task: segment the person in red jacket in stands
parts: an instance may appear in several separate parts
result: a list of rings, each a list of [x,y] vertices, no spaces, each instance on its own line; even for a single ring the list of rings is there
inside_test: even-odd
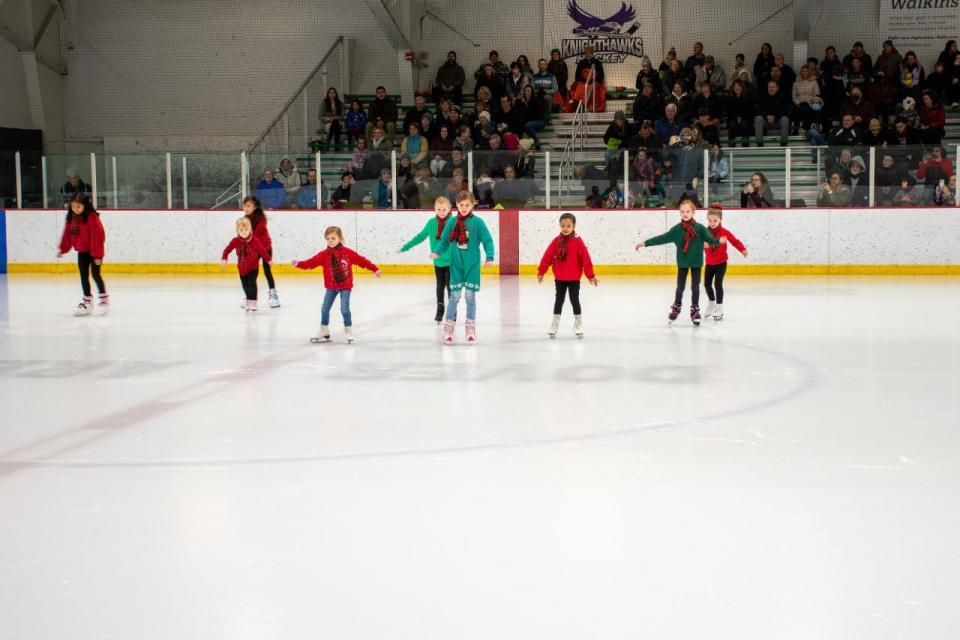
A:
[[[75,316],[89,316],[93,311],[93,301],[90,280],[91,269],[99,294],[98,308],[100,313],[107,313],[109,306],[109,298],[101,273],[101,268],[105,252],[105,232],[98,213],[95,209],[89,195],[80,191],[71,197],[67,206],[66,220],[57,255],[58,259],[72,249],[78,253],[78,266],[83,294],[83,298],[76,308]]]
[[[708,211],[708,227],[713,236],[719,239],[726,238],[728,242],[713,246],[704,244],[706,267],[704,285],[709,301],[705,316],[708,317],[712,315],[715,321],[723,320],[723,305],[724,295],[723,282],[728,261],[727,244],[732,244],[745,258],[748,254],[747,248],[732,233],[722,226],[723,211],[719,205],[711,205]]]
[[[379,278],[382,274],[379,267],[366,258],[343,245],[343,234],[340,227],[332,226],[326,229],[324,234],[328,247],[306,261],[293,261],[292,265],[296,268],[307,270],[322,267],[326,291],[321,310],[321,325],[317,336],[311,339],[311,343],[329,342],[330,338],[329,324],[331,307],[339,295],[344,325],[344,331],[348,343],[355,341],[352,332],[352,317],[350,309],[350,299],[353,286],[353,266],[355,265],[373,272]]]
[[[271,259],[268,251],[255,236],[251,222],[248,217],[241,217],[236,222],[237,235],[223,250],[221,259],[223,268],[227,266],[229,254],[235,251],[238,258],[237,267],[241,282],[246,298],[244,308],[246,312],[255,312],[257,308],[257,280],[259,273],[259,265],[261,257],[267,265]]]
[[[548,334],[551,338],[556,336],[564,303],[568,293],[574,314],[574,333],[579,338],[583,337],[581,308],[579,297],[581,277],[585,274],[594,287],[598,284],[589,252],[584,242],[575,232],[576,218],[572,213],[565,213],[560,216],[560,234],[551,241],[542,258],[538,269],[537,280],[542,283],[545,274],[551,266],[555,278],[556,294],[552,322]]]

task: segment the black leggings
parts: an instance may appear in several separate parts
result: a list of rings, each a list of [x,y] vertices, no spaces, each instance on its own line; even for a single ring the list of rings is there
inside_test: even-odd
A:
[[[92,269],[93,278],[100,294],[106,294],[106,290],[104,282],[101,276],[101,265],[97,265],[89,252],[78,253],[78,265],[83,293],[84,297],[92,297],[90,282],[90,273]]]
[[[436,297],[438,305],[444,304],[445,292],[448,297],[450,289],[450,266],[444,267],[434,266],[436,281]]]
[[[269,289],[275,289],[275,284],[270,263],[265,260],[261,258],[261,260],[263,267],[263,271],[267,281]],[[273,255],[272,248],[267,251],[272,261]]]
[[[705,273],[704,287],[710,301],[715,301],[719,304],[723,304],[724,295],[723,282],[727,266],[727,262],[716,265],[707,265]],[[716,290],[716,295],[714,292],[714,286]]]
[[[687,274],[689,271],[691,278],[692,306],[698,306],[699,302],[701,278],[701,267],[689,268],[678,267],[677,286],[675,296],[675,304],[681,305],[686,283]]]
[[[581,308],[579,296],[580,290],[580,280],[575,281],[555,280],[556,294],[554,308],[554,315],[560,315],[568,292],[574,315],[581,315]]]
[[[259,269],[256,268],[245,275],[240,275],[241,282],[247,301],[256,301],[258,293],[257,286],[257,280],[259,273]]]

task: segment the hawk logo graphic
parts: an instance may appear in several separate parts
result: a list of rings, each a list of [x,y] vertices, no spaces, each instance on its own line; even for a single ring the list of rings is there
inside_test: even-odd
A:
[[[606,19],[602,19],[584,10],[578,5],[576,0],[570,0],[567,9],[568,15],[581,26],[573,29],[573,34],[585,36],[622,34],[623,25],[636,17],[636,13],[632,6],[622,3],[619,11]],[[634,23],[625,35],[631,35],[639,29],[639,23]]]
[[[635,22],[625,31],[624,26],[636,18],[636,12],[633,6],[621,1],[619,9],[607,18],[602,18],[585,10],[578,4],[578,0],[569,0],[567,7],[568,16],[578,25],[571,31],[576,38],[563,39],[561,45],[561,54],[564,59],[582,57],[586,46],[594,46],[594,56],[603,63],[623,63],[627,56],[643,57],[644,53],[643,38],[634,35],[640,28],[639,22]]]

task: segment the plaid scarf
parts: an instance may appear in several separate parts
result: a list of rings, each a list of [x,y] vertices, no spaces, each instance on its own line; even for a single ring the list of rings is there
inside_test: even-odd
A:
[[[555,259],[557,263],[565,261],[567,258],[567,246],[569,239],[575,236],[575,232],[569,236],[560,233],[556,248]]]
[[[443,231],[447,220],[449,216],[445,218],[440,218],[438,215],[436,219],[437,221],[437,227],[436,240],[441,240]]]
[[[454,241],[459,245],[463,245],[467,244],[468,238],[465,222],[473,216],[472,212],[465,216],[458,214],[456,222],[449,238],[450,241]]]
[[[693,239],[698,237],[695,226],[695,220],[691,219],[688,221],[681,221],[681,226],[684,232],[684,239],[683,252],[688,252],[690,241]]]
[[[341,251],[343,247],[342,243],[328,250],[330,255],[330,265],[333,279],[335,283],[340,283],[347,279],[348,275],[346,271],[343,268],[341,255]]]
[[[73,236],[79,236],[81,232],[81,227],[77,216],[72,216],[71,220],[70,229],[70,234]]]

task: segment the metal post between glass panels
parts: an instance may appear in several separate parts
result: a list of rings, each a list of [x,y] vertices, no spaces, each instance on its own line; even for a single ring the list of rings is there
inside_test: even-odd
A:
[[[395,211],[397,208],[397,159],[396,150],[391,150],[391,207]]]
[[[876,159],[876,147],[870,147],[869,152],[869,183],[868,188],[869,190],[868,205],[872,209],[875,205],[875,191],[876,169],[875,161]]]
[[[41,168],[42,190],[42,207],[46,210],[48,207],[49,202],[48,193],[48,177],[47,160],[46,156],[41,156]]]
[[[791,208],[792,190],[791,178],[792,168],[792,153],[790,148],[787,148],[785,156],[785,208]]]
[[[96,161],[95,153],[90,153],[90,162],[91,184],[91,191],[92,199],[95,208],[97,205],[97,184]]]
[[[22,210],[22,184],[21,161],[21,156],[18,150],[15,154],[15,169],[16,191],[17,208]]]
[[[550,191],[551,185],[551,171],[550,152],[546,150],[545,155],[545,206],[547,209],[551,209],[551,195]]]
[[[247,197],[248,193],[248,177],[247,172],[248,172],[246,152],[245,151],[240,153],[240,195],[241,201]]]
[[[474,190],[474,170],[473,155],[473,151],[468,152],[468,191],[472,194]]]
[[[321,160],[321,154],[318,150],[315,154],[315,164],[317,177],[316,194],[316,207],[318,210],[322,209],[322,197]]]
[[[167,208],[168,210],[172,209],[173,205],[172,180],[171,153],[165,153],[165,175],[166,179],[165,183],[166,189],[166,196]]]

